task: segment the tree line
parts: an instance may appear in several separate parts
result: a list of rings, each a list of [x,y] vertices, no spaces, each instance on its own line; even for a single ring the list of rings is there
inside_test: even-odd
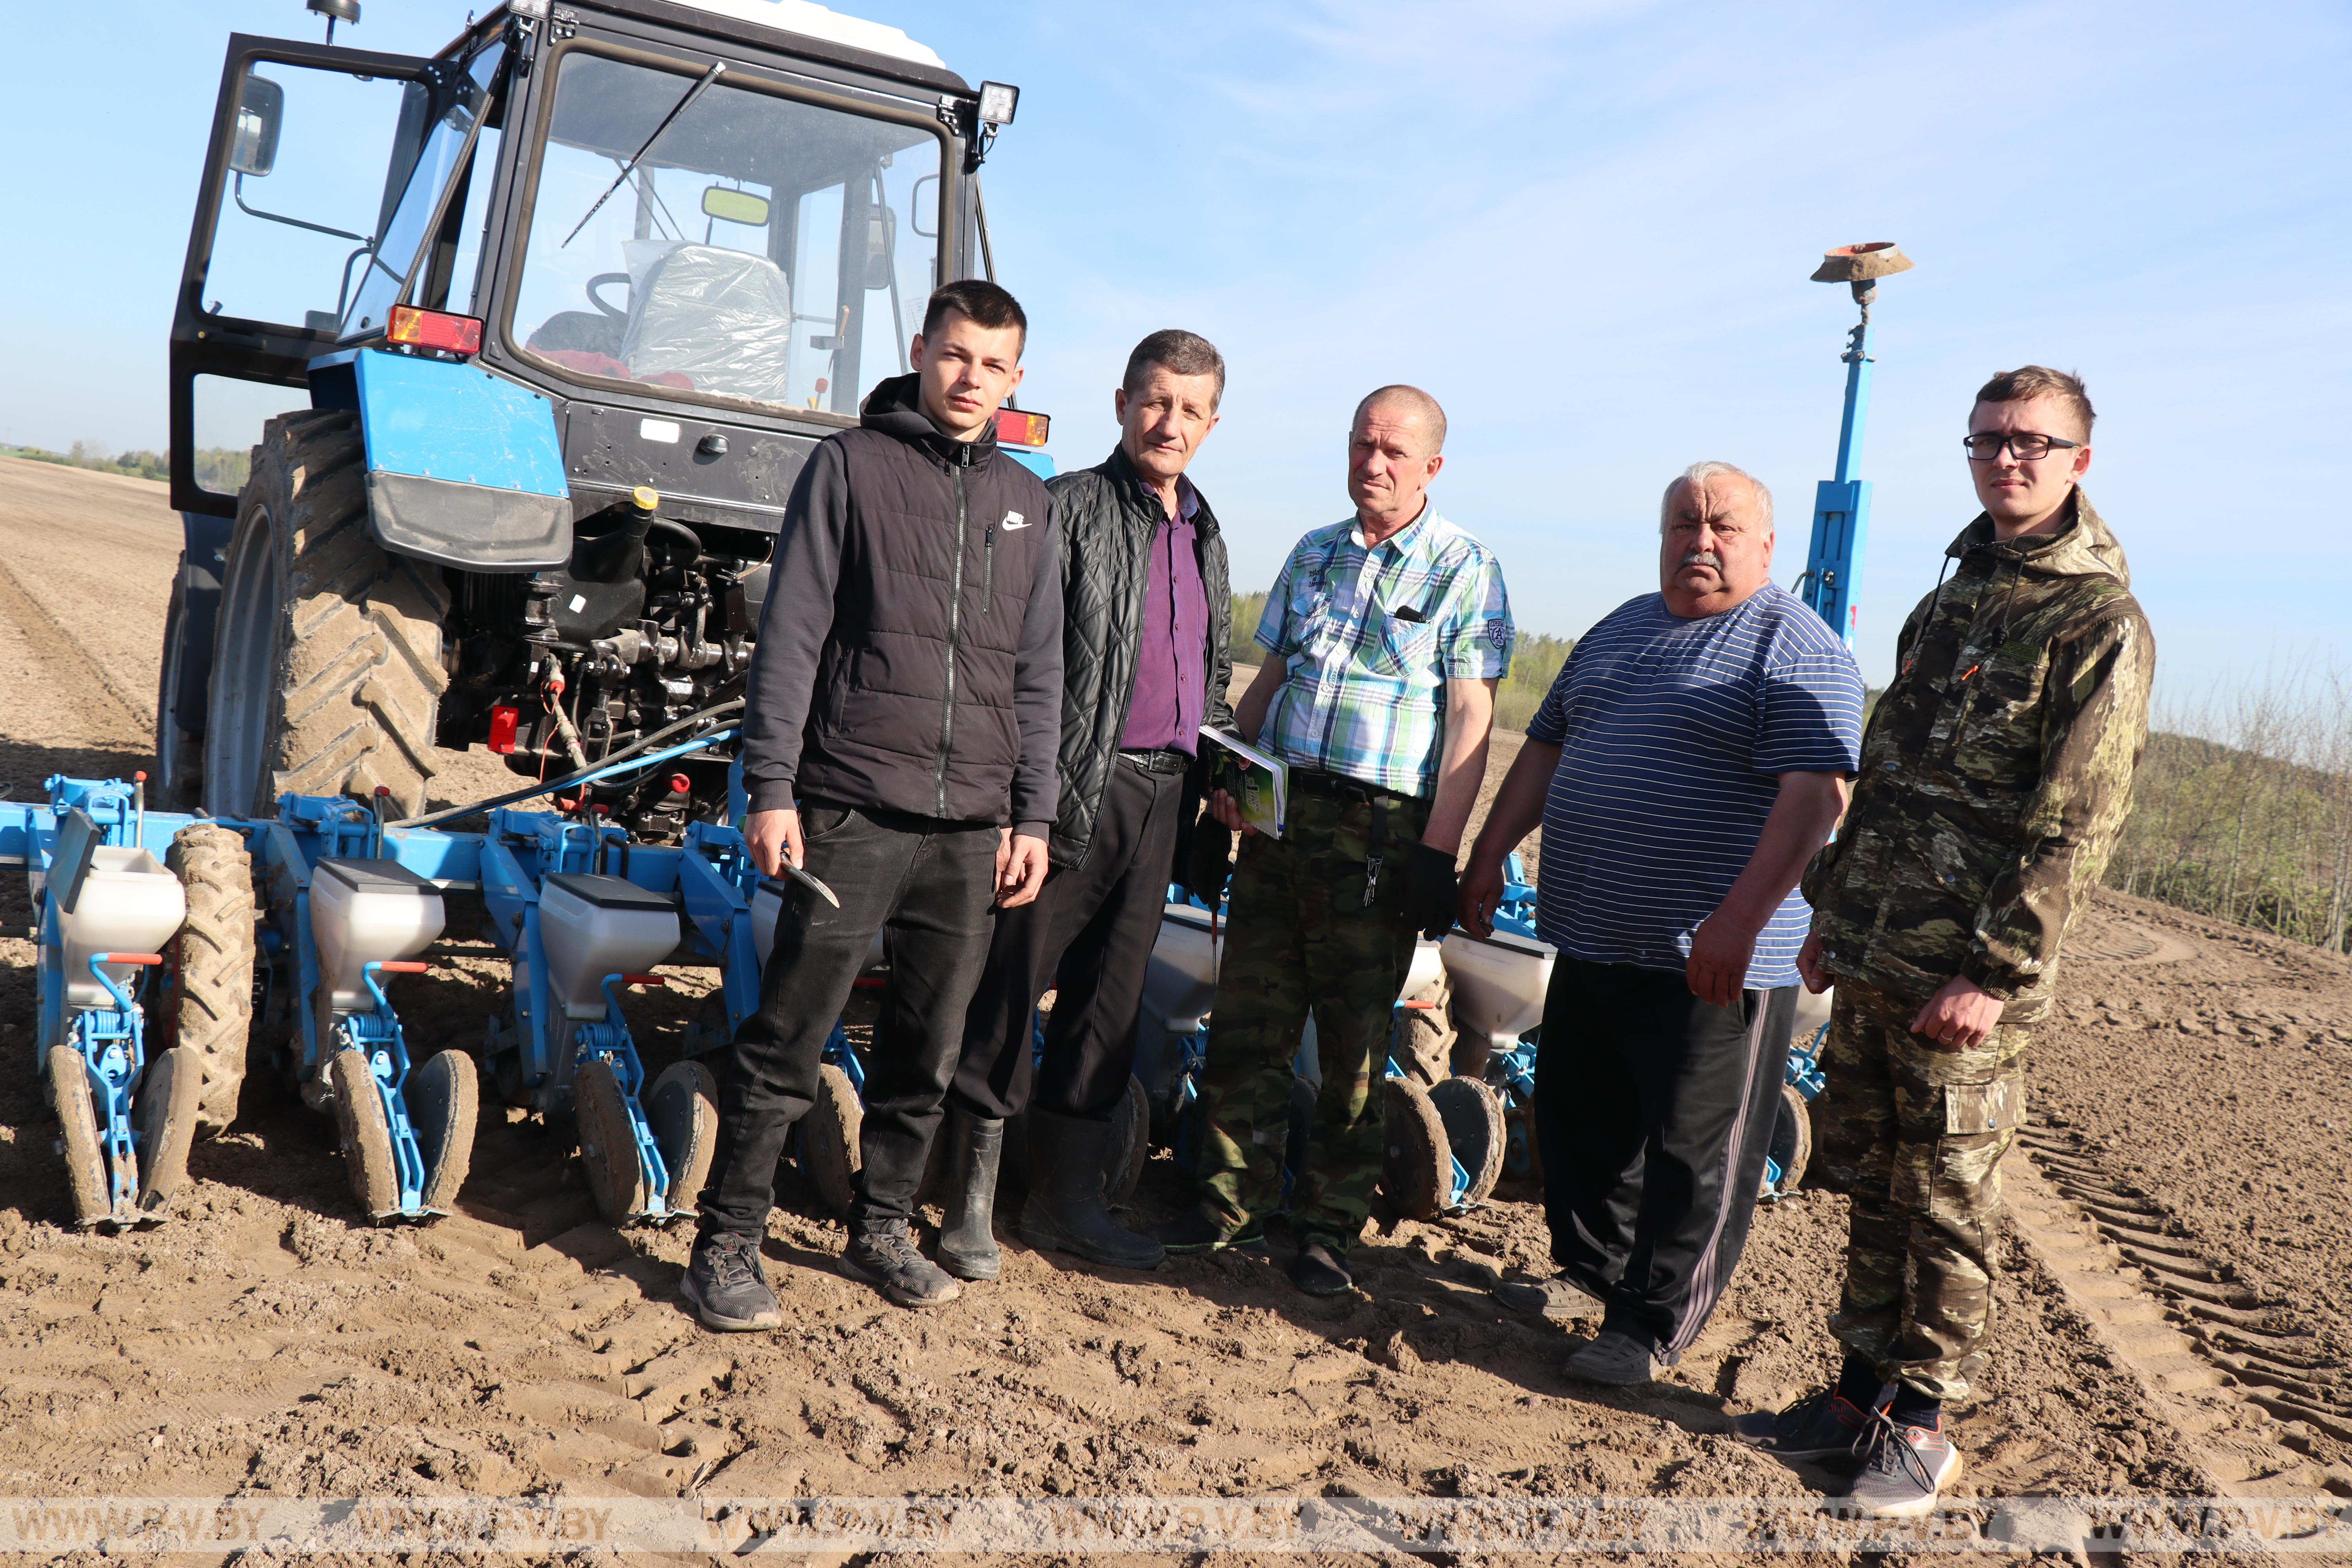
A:
[[[67,453],[0,443],[0,455],[158,481],[168,480],[170,453],[134,448],[109,457],[90,443],[76,440]],[[194,455],[195,478],[203,489],[233,495],[241,489],[250,472],[250,448],[198,448]]]

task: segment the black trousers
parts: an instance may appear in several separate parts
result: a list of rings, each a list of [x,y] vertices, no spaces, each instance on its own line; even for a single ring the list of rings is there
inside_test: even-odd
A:
[[[969,1112],[990,1119],[1018,1115],[1033,1095],[1032,1012],[1045,989],[1057,988],[1034,1097],[1044,1110],[1076,1118],[1106,1121],[1118,1105],[1132,1069],[1136,1026],[1149,960],[1159,932],[1177,841],[1184,778],[1181,773],[1147,773],[1121,758],[1111,766],[1087,858],[1078,868],[1055,868],[1036,901],[996,913],[986,970],[966,1022],[951,1096]]]
[[[1535,1117],[1554,1257],[1570,1279],[1605,1304],[1604,1327],[1647,1338],[1666,1359],[1675,1359],[1696,1339],[1736,1269],[1754,1210],[1782,1083],[1796,999],[1796,987],[1743,992],[1736,1005],[1719,1008],[1697,999],[1681,974],[1560,957],[1547,998],[1536,1078]]]
[[[802,808],[805,868],[842,900],[838,910],[791,879],[770,961],[762,973],[760,1008],[740,1028],[727,1058],[714,1161],[700,1203],[699,1234],[761,1237],[772,1204],[775,1172],[790,1129],[814,1101],[824,1046],[843,1010],[876,931],[887,928],[891,971],[866,1070],[860,1184],[849,1216],[854,1230],[909,1215],[955,1061],[965,1014],[985,963],[1000,828],[809,800]]]

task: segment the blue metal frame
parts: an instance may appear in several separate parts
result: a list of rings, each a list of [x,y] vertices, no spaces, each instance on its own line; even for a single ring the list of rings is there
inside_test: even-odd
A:
[[[1871,495],[1870,482],[1855,478],[1866,416],[1872,363],[1868,351],[1870,327],[1866,309],[1863,320],[1851,330],[1848,346],[1842,357],[1847,370],[1835,478],[1819,482],[1806,572],[1801,582],[1801,597],[1852,646],[1858,633],[1858,572],[1865,543]]]
[[[87,1007],[76,1013],[70,1031],[71,1043],[83,1058],[99,1115],[101,1149],[110,1172],[110,1197],[112,1219],[119,1224],[137,1219],[138,1168],[137,1149],[142,1137],[131,1123],[132,1105],[144,1074],[143,1009],[101,966],[110,954],[92,954],[89,969],[115,1004],[112,1007]]]
[[[142,1217],[137,1208],[139,1142],[131,1111],[144,1076],[143,1006],[134,992],[152,989],[151,982],[126,988],[100,967],[110,954],[93,954],[89,966],[111,1005],[75,1006],[68,1002],[61,909],[50,876],[62,826],[79,810],[89,821],[97,844],[110,847],[143,847],[161,857],[184,819],[145,813],[138,784],[73,779],[61,774],[46,780],[47,805],[0,803],[0,863],[22,863],[39,915],[35,1064],[37,1076],[46,1070],[48,1051],[66,1045],[80,1055],[89,1079],[101,1150],[109,1173],[110,1220],[119,1226]]]

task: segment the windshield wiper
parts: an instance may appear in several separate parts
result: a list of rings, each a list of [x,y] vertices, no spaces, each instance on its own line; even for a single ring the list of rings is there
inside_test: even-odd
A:
[[[599,196],[559,247],[566,247],[624,182],[678,116],[709,86],[724,72],[724,62],[714,62],[708,71],[693,84],[656,126],[646,141],[623,165],[614,180]]]

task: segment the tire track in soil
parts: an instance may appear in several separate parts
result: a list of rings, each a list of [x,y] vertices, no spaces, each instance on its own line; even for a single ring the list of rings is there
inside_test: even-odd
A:
[[[2352,1385],[2326,1337],[2283,1296],[2250,1287],[2231,1263],[2208,1256],[2179,1216],[2153,1193],[2106,1170],[2097,1145],[2062,1120],[2023,1126],[2004,1186],[2013,1230],[2040,1260],[2112,1357],[2141,1384],[2150,1409],[2170,1425],[2188,1456],[2215,1480],[2215,1495],[2250,1497],[2308,1496],[2318,1490],[2352,1494],[2352,1468],[2326,1463],[2332,1450],[2314,1437],[2352,1444]],[[2199,951],[2188,940],[2101,910],[2087,921],[2069,956],[2128,971],[2192,960]]]
[[[67,626],[39,603],[4,560],[0,558],[0,617],[14,625],[23,636],[28,654],[44,677],[54,700],[65,700],[69,693],[83,704],[80,710],[83,721],[96,732],[87,738],[144,750],[152,745],[154,722],[152,703],[127,696]]]

